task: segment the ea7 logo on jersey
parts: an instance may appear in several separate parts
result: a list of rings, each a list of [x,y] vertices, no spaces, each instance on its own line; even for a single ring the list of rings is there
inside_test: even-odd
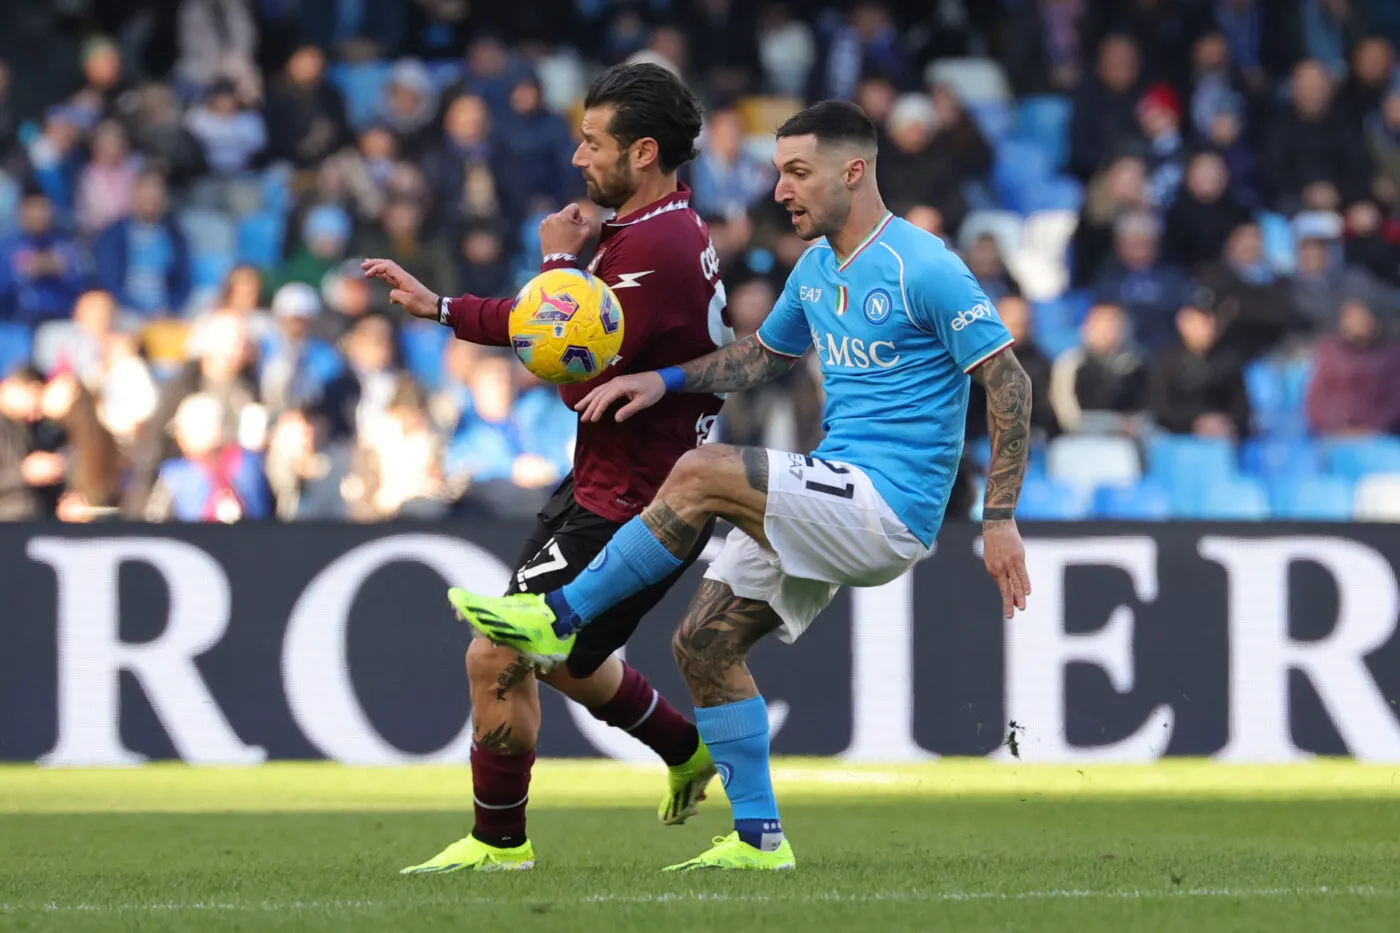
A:
[[[617,282],[611,286],[614,291],[626,288],[640,287],[640,279],[648,275],[653,274],[654,270],[647,270],[640,272],[620,273]]]
[[[799,297],[801,301],[816,303],[820,301],[822,289],[810,286],[803,285],[799,287]]]
[[[971,308],[964,310],[952,319],[951,326],[955,332],[960,331],[982,319],[995,318],[995,313],[989,302],[983,301],[977,303]]]

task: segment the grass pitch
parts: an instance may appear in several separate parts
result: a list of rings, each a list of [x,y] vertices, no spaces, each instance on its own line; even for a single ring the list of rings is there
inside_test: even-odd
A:
[[[652,815],[661,785],[660,770],[597,762],[542,762],[536,772],[530,830],[540,861],[533,873],[399,877],[396,870],[428,857],[470,827],[470,778],[466,768],[353,769],[324,764],[278,764],[247,770],[194,769],[171,765],[112,771],[48,771],[30,767],[0,768],[0,930],[326,931],[559,929],[576,933],[713,929],[799,931],[851,930],[1104,931],[1394,931],[1400,896],[1400,768],[1322,761],[1288,767],[1246,767],[1176,760],[1151,766],[1069,768],[947,760],[911,767],[862,767],[788,759],[775,766],[784,823],[798,855],[797,872],[768,875],[661,875],[656,869],[696,854],[729,824],[722,798],[684,828],[661,828]]]

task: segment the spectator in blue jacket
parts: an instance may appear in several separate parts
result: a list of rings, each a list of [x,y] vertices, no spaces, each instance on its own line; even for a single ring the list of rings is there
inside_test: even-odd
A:
[[[711,112],[708,116],[701,154],[692,167],[692,200],[694,208],[703,215],[728,216],[745,212],[757,203],[771,195],[774,173],[766,162],[743,151],[743,124],[739,113],[730,107]]]
[[[525,213],[537,208],[556,210],[569,200],[583,193],[580,172],[571,165],[576,144],[565,121],[543,107],[541,86],[534,76],[526,76],[517,81],[510,93],[508,112],[502,117],[499,137],[502,154],[516,170],[512,178],[497,181],[519,186],[507,200],[516,203],[526,201]]]
[[[73,238],[56,230],[54,224],[54,206],[46,195],[36,192],[25,197],[21,203],[18,234],[0,248],[0,316],[31,324],[68,317],[75,301],[90,279],[90,263],[86,254]]]
[[[123,308],[145,317],[166,317],[178,314],[188,300],[191,289],[190,254],[184,235],[168,213],[165,177],[157,172],[146,172],[139,177],[133,190],[131,215],[110,227],[99,236],[94,248],[99,286],[116,296]]]
[[[555,421],[556,409],[561,409],[569,421],[576,421],[556,397],[551,401],[530,393],[519,398],[513,380],[510,359],[501,353],[479,356],[472,373],[470,387],[473,409],[448,451],[446,464],[449,475],[469,477],[475,485],[501,479],[526,488],[550,488],[568,471],[572,450],[570,445],[573,429]]]
[[[224,433],[221,403],[213,396],[197,393],[186,398],[177,409],[173,426],[181,456],[165,462],[160,468],[156,486],[147,505],[146,518],[153,521],[208,522],[231,523],[245,519],[266,519],[272,515],[272,502],[260,455],[227,442]]]
[[[1123,307],[1132,323],[1134,337],[1138,343],[1155,352],[1171,343],[1175,335],[1175,313],[1183,306],[1191,292],[1189,278],[1176,267],[1159,261],[1160,224],[1154,215],[1143,211],[1124,214],[1115,224],[1115,254],[1096,278],[1093,289],[1095,302]]]

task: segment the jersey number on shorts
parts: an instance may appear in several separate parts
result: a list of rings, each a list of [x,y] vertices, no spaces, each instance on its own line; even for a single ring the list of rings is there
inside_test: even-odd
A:
[[[854,483],[847,483],[843,486],[832,485],[812,480],[807,480],[805,486],[809,490],[847,499],[853,499],[855,488]],[[810,456],[804,456],[806,467],[813,468],[816,464],[820,464],[833,474],[840,475],[849,474],[850,468],[826,461],[816,459]]]
[[[526,583],[529,579],[566,568],[568,563],[562,552],[556,539],[551,538],[528,564],[520,569],[516,575],[517,584],[522,592],[529,591]]]

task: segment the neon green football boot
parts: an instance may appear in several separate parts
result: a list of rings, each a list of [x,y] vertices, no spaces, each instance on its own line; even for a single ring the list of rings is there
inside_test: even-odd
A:
[[[668,775],[669,788],[658,808],[658,820],[665,825],[680,825],[698,813],[698,803],[706,799],[706,787],[717,772],[707,748],[701,740],[695,753],[683,764],[670,767]]]
[[[795,857],[790,844],[785,838],[776,850],[769,852],[758,849],[741,841],[736,831],[728,835],[716,837],[712,840],[713,848],[688,861],[666,867],[663,871],[730,870],[795,870]]]
[[[555,633],[553,627],[556,617],[540,594],[524,593],[501,597],[480,596],[459,588],[448,590],[448,599],[459,617],[495,644],[514,650],[545,672],[568,659],[577,636],[571,634],[562,638]]]
[[[482,872],[531,870],[534,866],[535,857],[532,845],[528,839],[521,845],[509,848],[497,848],[468,835],[447,847],[431,859],[421,864],[404,868],[399,874],[444,873],[465,870]]]

